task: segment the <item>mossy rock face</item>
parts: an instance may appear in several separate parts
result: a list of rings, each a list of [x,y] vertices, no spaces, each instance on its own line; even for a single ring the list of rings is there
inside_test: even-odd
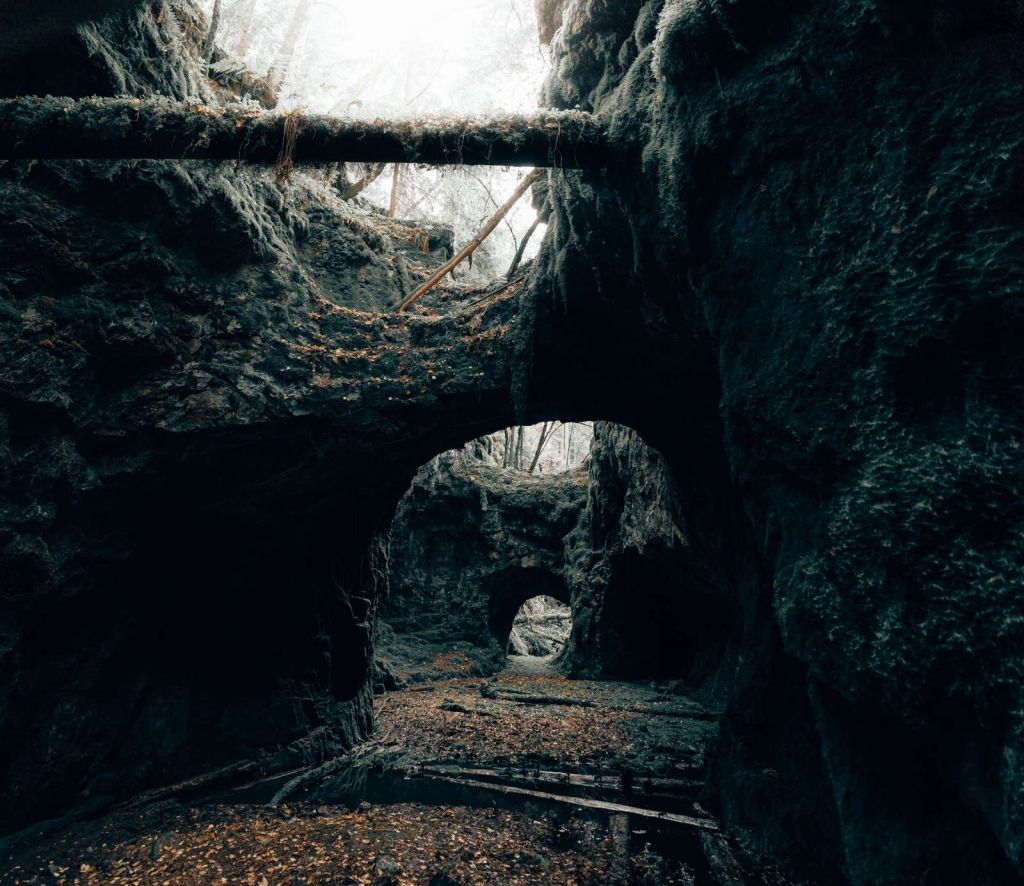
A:
[[[904,4],[851,0],[815,4],[672,0],[646,4],[628,30],[580,12],[558,40],[546,98],[556,104],[582,105],[611,121],[612,131],[645,134],[637,165],[590,189],[593,179],[552,188],[554,228],[540,260],[563,310],[580,317],[619,291],[622,316],[643,315],[645,328],[687,333],[714,353],[718,426],[700,417],[700,397],[677,395],[663,407],[692,420],[680,441],[636,421],[674,468],[691,541],[732,588],[745,632],[739,667],[728,680],[730,698],[716,767],[724,820],[815,878],[867,884],[913,881],[1017,883],[1024,874],[1022,789],[1024,636],[1020,634],[1024,516],[1015,501],[1024,477],[1021,441],[1024,365],[1009,341],[1024,332],[1018,285],[1024,274],[1019,164],[1024,128],[1020,4]],[[731,478],[725,486],[708,471],[718,457]]]

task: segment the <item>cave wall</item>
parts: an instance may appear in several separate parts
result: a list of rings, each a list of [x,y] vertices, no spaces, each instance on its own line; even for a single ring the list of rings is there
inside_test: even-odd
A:
[[[436,674],[435,657],[457,652],[476,672],[491,673],[504,667],[507,644],[515,615],[526,600],[543,594],[568,603],[571,595],[565,580],[564,538],[577,523],[586,494],[587,475],[581,471],[535,476],[487,463],[467,449],[443,454],[424,466],[399,504],[390,532],[389,595],[380,612],[382,620],[378,653],[388,666],[413,679],[420,673]]]
[[[587,499],[576,526],[565,540],[566,576],[572,597],[573,623],[566,664],[569,671],[578,675],[626,678],[656,678],[682,680],[712,701],[734,666],[733,647],[738,618],[727,582],[713,574],[713,566],[697,555],[690,541],[675,478],[664,458],[644,442],[634,430],[610,423],[595,423],[594,444],[588,463]]]
[[[541,275],[554,282],[537,299],[578,318],[619,297],[626,317],[641,315],[651,336],[710,349],[716,369],[718,429],[700,402],[679,393],[660,404],[690,439],[682,444],[653,412],[635,421],[672,463],[694,544],[729,574],[744,628],[744,646],[723,728],[717,768],[724,820],[756,848],[776,853],[817,876],[864,884],[1019,882],[1024,870],[1022,558],[1022,368],[1022,137],[1021,7],[1018,3],[750,2],[567,2],[546,100],[604,114],[622,139],[644,134],[632,161],[604,175],[567,176],[552,188],[554,228],[541,255]],[[716,449],[726,461],[725,476],[714,471]]]
[[[84,805],[98,806],[142,789],[252,758],[269,771],[324,757],[366,735],[372,727],[370,696],[372,621],[381,580],[380,547],[374,544],[418,465],[444,449],[513,420],[509,378],[517,304],[501,293],[461,317],[398,317],[389,310],[410,291],[409,265],[441,262],[445,236],[341,200],[318,169],[279,181],[272,172],[231,163],[72,162],[0,163],[0,670],[0,833]],[[76,77],[89,91],[155,93],[217,103],[238,95],[200,77],[197,39],[206,28],[189,3],[143,5],[59,34],[60,52],[24,62],[19,76],[39,75],[31,92],[62,91]],[[424,232],[440,246],[429,256],[418,251]],[[26,90],[21,79],[0,82],[4,95]]]

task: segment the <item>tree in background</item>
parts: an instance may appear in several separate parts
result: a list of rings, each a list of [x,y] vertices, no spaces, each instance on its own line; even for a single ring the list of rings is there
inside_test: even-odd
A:
[[[451,0],[443,9],[379,1],[373,8],[348,2],[315,3],[310,0],[199,0],[211,19],[220,8],[216,33],[217,47],[235,57],[218,63],[222,67],[247,68],[270,79],[280,109],[374,118],[457,112],[481,115],[533,109],[548,60],[539,40],[534,0]],[[513,192],[522,173],[495,168],[462,169],[406,166],[388,176],[372,169],[354,169],[338,182],[340,192],[349,199],[360,196],[396,217],[446,224],[454,228],[457,247],[470,242],[506,195]],[[470,285],[481,283],[518,269],[543,219],[523,200],[459,271],[459,280]],[[421,33],[428,23],[435,30]]]
[[[473,457],[494,465],[530,474],[551,474],[576,469],[584,465],[589,457],[593,442],[593,422],[576,423],[555,421],[529,426],[514,426],[474,441],[466,447]]]

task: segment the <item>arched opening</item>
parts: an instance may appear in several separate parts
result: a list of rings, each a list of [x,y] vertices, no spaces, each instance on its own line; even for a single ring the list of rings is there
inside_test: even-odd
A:
[[[571,608],[554,597],[541,595],[532,597],[522,604],[514,619],[506,649],[510,657],[554,659],[564,651],[567,645],[571,629]]]
[[[389,597],[382,605],[377,659],[393,686],[467,673],[486,675],[499,673],[517,658],[544,657],[563,675],[589,678],[671,680],[697,691],[713,680],[734,649],[737,614],[718,577],[692,543],[673,474],[665,459],[629,428],[610,424],[548,422],[533,426],[507,428],[441,454],[424,466],[399,504],[390,532]]]
[[[497,576],[487,586],[489,612],[488,621],[491,634],[503,650],[509,652],[516,621],[530,601],[538,599],[547,599],[562,607],[568,608],[570,601],[569,593],[561,576],[540,568],[516,568]]]

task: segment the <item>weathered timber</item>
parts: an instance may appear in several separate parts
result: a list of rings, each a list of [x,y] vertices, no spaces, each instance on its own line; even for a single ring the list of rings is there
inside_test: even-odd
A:
[[[443,117],[414,120],[356,120],[317,115],[271,113],[245,107],[220,108],[163,99],[99,98],[80,99],[32,97],[0,100],[0,159],[167,159],[242,160],[254,163],[277,164],[282,153],[288,127],[294,130],[295,144],[291,159],[296,163],[347,162],[590,168],[607,166],[614,158],[605,125],[583,112],[550,111],[493,118]]]
[[[438,781],[466,786],[507,795],[514,795],[605,811],[611,813],[627,814],[646,819],[652,819],[704,830],[719,831],[718,823],[710,819],[648,809],[615,803],[492,783],[430,774],[422,776]]]
[[[630,824],[628,814],[620,813],[612,813],[609,817],[609,823],[612,839],[612,854],[611,865],[608,875],[608,882],[614,886],[628,886],[632,881],[630,859]]]
[[[188,779],[180,782],[146,791],[129,801],[130,806],[143,806],[163,800],[190,795],[201,791],[232,784],[258,771],[260,767],[256,761],[245,760]]]
[[[312,784],[342,769],[351,766],[351,761],[346,755],[329,760],[318,766],[303,770],[279,789],[270,800],[269,806],[277,806]]]
[[[720,714],[698,707],[660,707],[656,705],[627,705],[612,703],[605,703],[592,700],[567,696],[531,694],[511,689],[494,687],[485,683],[481,690],[482,697],[500,701],[508,701],[523,704],[583,707],[630,713],[637,713],[653,716],[715,722],[719,719]]]
[[[616,791],[624,793],[675,795],[691,792],[703,784],[702,780],[663,778],[639,776],[625,782],[621,776],[615,775],[606,776],[583,773],[509,768],[497,769],[424,764],[417,767],[416,772],[442,775],[455,778],[469,778],[477,780],[503,780],[507,782],[522,782],[538,784],[568,785],[575,787]]]

